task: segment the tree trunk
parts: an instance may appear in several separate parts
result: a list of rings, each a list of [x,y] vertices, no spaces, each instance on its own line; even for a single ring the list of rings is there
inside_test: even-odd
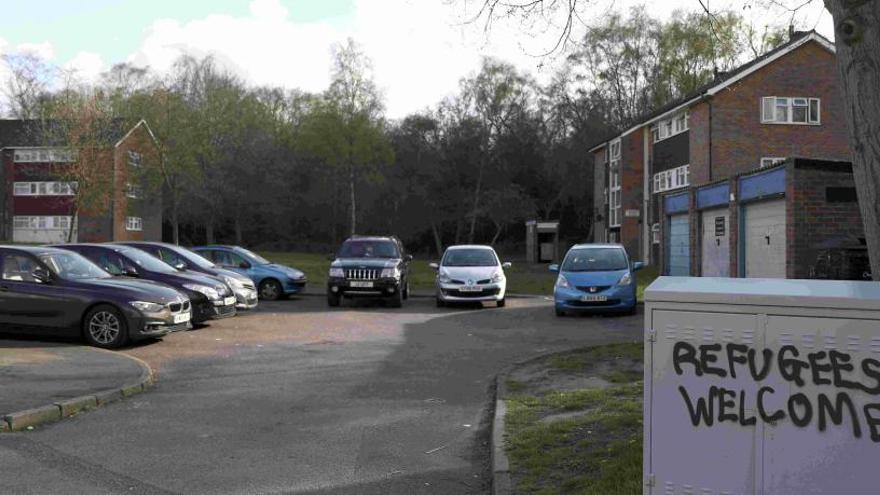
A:
[[[462,227],[462,223],[461,219],[457,219],[456,222],[456,226],[454,238],[454,244],[458,244],[460,243],[460,239]]]
[[[179,235],[179,226],[178,207],[176,199],[172,199],[171,212],[172,234],[173,244],[178,245],[180,240]]]
[[[436,250],[438,255],[438,260],[443,254],[443,248],[441,236],[437,226],[435,222],[432,222],[431,224],[435,245]]]
[[[496,231],[491,241],[490,245],[494,247],[503,230],[503,224],[496,224]]]
[[[354,168],[353,164],[349,164],[349,175],[350,197],[350,213],[351,231],[350,233],[353,237],[356,233],[356,205],[355,182],[355,177]]]
[[[238,246],[242,245],[243,239],[242,230],[242,226],[241,221],[239,216],[235,216],[234,220],[235,242]]]
[[[851,147],[853,151],[853,173],[866,239],[873,281],[880,281],[880,91],[880,1],[850,0],[825,0],[825,6],[832,14],[835,25],[836,52],[840,73]]]
[[[477,219],[479,204],[479,200],[481,193],[485,160],[481,160],[478,172],[478,176],[474,191],[473,207],[471,217],[471,221],[468,238],[468,242],[472,244],[474,241],[476,221]]]
[[[78,208],[75,203],[70,214],[69,226],[67,236],[67,243],[73,243],[74,241],[73,237],[78,227],[75,222],[77,216]]]
[[[206,224],[206,244],[211,245],[215,244],[214,225],[213,219],[209,219]]]

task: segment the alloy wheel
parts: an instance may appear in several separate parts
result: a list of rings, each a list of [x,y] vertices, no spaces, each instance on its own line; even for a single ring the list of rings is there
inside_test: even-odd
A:
[[[110,345],[118,339],[121,331],[121,325],[117,316],[108,311],[101,311],[94,314],[90,320],[88,329],[91,337],[95,342],[101,345]]]

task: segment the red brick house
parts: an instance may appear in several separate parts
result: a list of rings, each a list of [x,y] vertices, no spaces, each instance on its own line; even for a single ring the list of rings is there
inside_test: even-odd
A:
[[[834,244],[856,247],[863,240],[849,162],[851,158],[834,45],[816,32],[798,32],[784,45],[734,70],[720,75],[695,92],[645,117],[632,127],[590,148],[596,183],[594,211],[597,220],[594,242],[616,241],[624,244],[633,257],[661,267],[661,273],[674,275],[796,277],[808,277],[820,251]],[[823,226],[824,216],[833,211],[841,229]],[[825,187],[837,187],[826,199]]]
[[[162,209],[161,198],[147,198],[139,182],[138,168],[144,166],[144,157],[156,155],[155,139],[146,122],[142,121],[130,129],[116,128],[106,137],[106,143],[97,153],[98,159],[109,175],[108,182],[113,188],[107,199],[106,205],[74,213],[75,205],[76,184],[66,180],[65,168],[75,163],[77,151],[67,148],[44,132],[46,123],[26,120],[1,120],[0,125],[0,174],[3,186],[0,190],[0,241],[23,243],[59,243],[67,241],[70,229],[74,230],[73,239],[82,242],[100,242],[116,240],[161,240]]]

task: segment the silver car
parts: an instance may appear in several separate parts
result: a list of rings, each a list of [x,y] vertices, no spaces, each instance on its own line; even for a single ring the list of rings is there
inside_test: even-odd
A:
[[[438,272],[435,283],[437,307],[443,307],[450,303],[494,301],[499,308],[505,306],[506,279],[504,269],[509,268],[512,263],[501,263],[493,247],[484,245],[460,245],[447,248],[440,263],[431,263],[430,266]]]

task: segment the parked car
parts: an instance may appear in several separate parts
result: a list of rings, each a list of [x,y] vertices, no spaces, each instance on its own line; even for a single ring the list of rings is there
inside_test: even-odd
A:
[[[160,337],[169,332],[186,328],[192,316],[190,302],[185,295],[167,286],[147,281],[115,278],[90,261],[76,253],[47,247],[0,246],[0,325],[8,329],[20,328],[38,332],[82,337],[91,345],[104,348],[120,347],[129,341]]]
[[[501,263],[492,246],[478,245],[460,245],[447,248],[439,264],[431,262],[430,266],[438,272],[435,283],[436,303],[438,307],[457,302],[488,301],[495,301],[498,307],[505,307],[506,278],[503,269],[510,268],[511,262]]]
[[[156,257],[178,270],[190,271],[207,275],[223,280],[233,291],[237,299],[236,309],[242,310],[253,309],[258,305],[258,297],[255,285],[251,279],[233,271],[222,268],[199,254],[186,248],[173,244],[157,242],[135,241],[117,243],[140,249]]]
[[[554,290],[555,311],[557,316],[563,316],[570,312],[624,312],[632,314],[636,313],[636,292],[637,284],[635,272],[643,268],[644,264],[640,262],[631,263],[629,256],[623,246],[616,244],[583,244],[573,246],[566,254],[561,265],[550,265],[550,271],[559,273]]]
[[[236,246],[213,245],[193,248],[193,250],[223,268],[234,271],[251,279],[257,288],[259,297],[266,300],[274,300],[299,293],[304,289],[307,283],[307,277],[303,272],[294,268],[274,263],[244,248]]]
[[[221,281],[206,275],[183,272],[172,267],[141,250],[132,247],[114,244],[63,244],[56,247],[81,254],[112,275],[122,277],[150,280],[168,285],[185,294],[192,302],[193,323],[202,323],[208,320],[228,317],[236,315],[236,299],[229,287]]]
[[[409,297],[408,268],[412,256],[406,253],[402,244],[396,237],[367,237],[355,236],[344,241],[337,253],[331,256],[333,260],[328,275],[327,297],[328,305],[334,307],[339,305],[343,297],[367,296],[385,298],[394,307],[402,307],[403,300]]]

